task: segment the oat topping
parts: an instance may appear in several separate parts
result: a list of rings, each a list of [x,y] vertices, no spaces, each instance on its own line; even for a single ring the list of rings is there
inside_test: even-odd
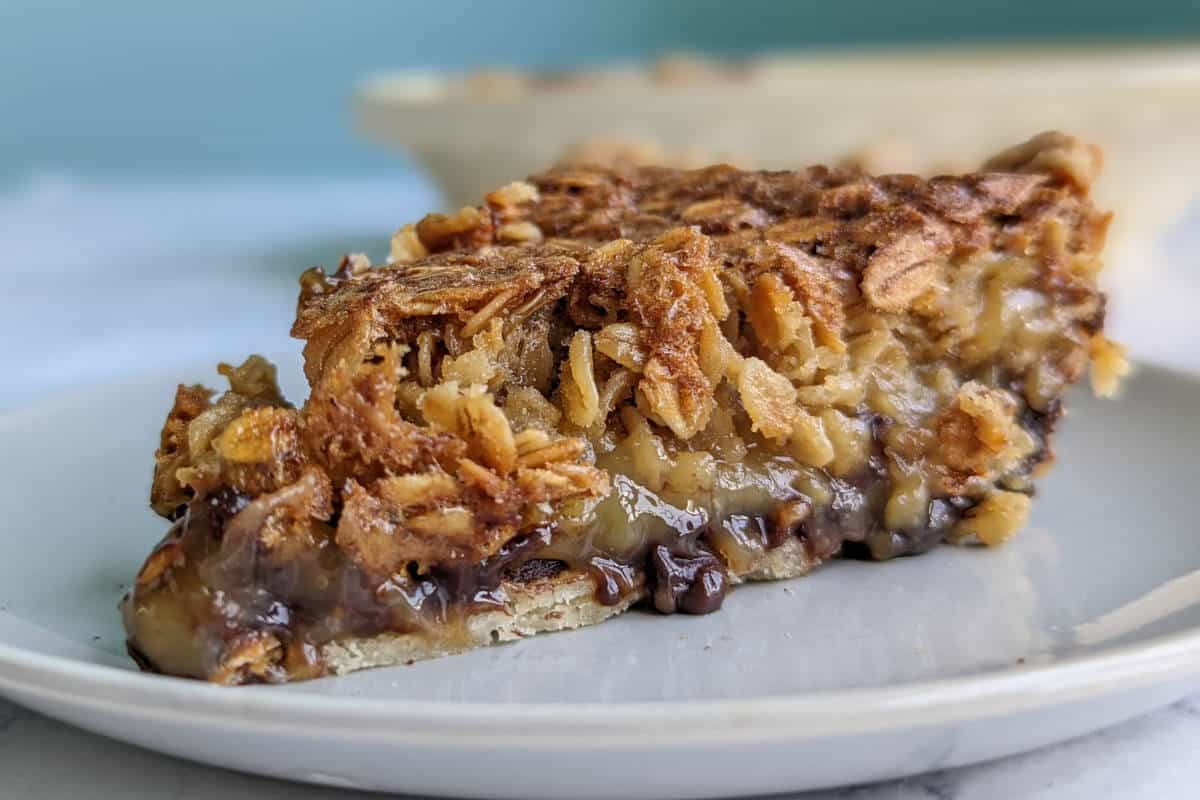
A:
[[[506,572],[532,559],[594,574],[599,586],[640,585],[620,570],[638,569],[661,611],[711,612],[738,569],[797,538],[812,564],[841,552],[881,558],[920,552],[941,540],[997,545],[1018,530],[1028,514],[1031,470],[1049,457],[1048,440],[1065,390],[1090,364],[1097,393],[1110,394],[1127,368],[1121,348],[1102,336],[1104,301],[1094,282],[1108,216],[1091,207],[1086,192],[1100,165],[1098,151],[1062,134],[1045,134],[994,158],[984,172],[959,177],[867,176],[853,168],[749,173],[724,165],[689,171],[652,167],[565,166],[491,192],[480,207],[425,218],[396,232],[386,266],[348,256],[334,273],[305,272],[293,334],[302,339],[310,396],[297,410],[279,396],[271,366],[255,356],[238,368],[222,367],[231,389],[219,397],[200,387],[180,387],[156,456],[153,508],[181,522],[138,577],[149,594],[192,569],[209,582],[240,564],[248,583],[278,581],[271,565],[285,560],[341,594],[271,588],[270,596],[292,596],[287,613],[331,606],[338,621],[261,623],[274,607],[258,609],[253,635],[230,641],[208,671],[224,680],[276,680],[278,665],[296,659],[297,629],[324,642],[349,632],[429,628],[428,609],[492,602]],[[199,544],[189,525],[217,537]]]

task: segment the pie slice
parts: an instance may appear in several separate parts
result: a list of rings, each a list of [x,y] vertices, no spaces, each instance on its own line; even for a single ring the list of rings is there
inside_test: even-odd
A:
[[[404,662],[603,620],[643,601],[661,613],[715,612],[733,583],[799,576],[837,555],[880,560],[923,552],[940,542],[998,545],[1022,526],[1067,388],[1091,365],[1094,388],[1107,395],[1126,368],[1121,349],[1102,336],[1105,303],[1095,281],[1109,215],[1092,208],[1087,191],[1101,164],[1097,149],[1050,132],[996,156],[978,174],[928,179],[816,167],[797,172],[566,167],[494,191],[482,207],[428,217],[396,234],[387,266],[349,255],[331,277],[317,268],[304,273],[294,334],[303,340],[309,398],[297,409],[279,395],[272,367],[259,357],[219,369],[230,385],[220,397],[199,386],[180,386],[156,455],[151,506],[174,524],[146,561],[123,605],[130,652],[144,668],[223,683],[280,682]]]

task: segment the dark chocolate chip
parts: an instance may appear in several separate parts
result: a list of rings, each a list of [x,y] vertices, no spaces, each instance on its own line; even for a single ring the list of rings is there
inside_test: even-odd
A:
[[[662,613],[669,614],[679,611],[695,614],[709,613],[720,608],[728,588],[728,580],[723,563],[713,554],[702,550],[696,556],[683,556],[671,553],[665,545],[658,545],[652,549],[649,559],[649,572],[653,586],[652,596],[655,608]]]
[[[974,500],[964,497],[934,498],[928,503],[926,524],[922,527],[902,531],[878,530],[872,531],[865,540],[865,549],[849,548],[846,554],[878,561],[924,553],[938,544],[959,520],[964,512],[975,504]]]
[[[720,608],[729,587],[728,577],[723,567],[718,566],[701,570],[697,579],[683,596],[679,606],[685,613],[698,615],[712,613]]]
[[[636,572],[632,566],[618,562],[606,557],[597,556],[589,560],[589,571],[596,583],[596,600],[605,606],[612,606],[618,603],[632,591],[635,581]]]
[[[477,564],[440,565],[432,570],[432,574],[446,589],[452,602],[467,603],[478,600],[493,605],[496,600],[494,593],[501,583],[512,576],[533,552],[547,545],[551,536],[551,529],[545,525],[528,533],[516,537],[505,543],[498,552]]]

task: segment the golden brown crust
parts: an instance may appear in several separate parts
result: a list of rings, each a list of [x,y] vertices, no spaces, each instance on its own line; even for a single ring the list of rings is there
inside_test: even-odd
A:
[[[250,356],[241,366],[219,365],[217,370],[228,379],[231,389],[213,403],[213,392],[200,386],[178,386],[174,404],[163,427],[160,446],[155,455],[155,469],[151,492],[151,506],[157,513],[169,517],[194,496],[221,485],[231,485],[241,491],[254,494],[272,491],[296,479],[301,461],[295,430],[295,412],[287,405],[277,387],[274,366],[259,356]],[[255,409],[262,409],[266,414],[251,414],[239,422],[224,441],[219,438],[233,421]],[[229,458],[222,457],[221,446],[228,448]],[[234,437],[243,437],[240,445]]]
[[[384,338],[414,338],[431,320],[444,315],[464,323],[503,293],[504,305],[490,309],[494,314],[505,307],[516,308],[533,303],[528,313],[561,297],[580,266],[578,260],[556,248],[526,250],[507,248],[478,253],[458,253],[386,270],[373,270],[356,275],[342,272],[328,279],[311,275],[304,286],[292,334],[308,342],[305,351],[308,379],[315,382],[327,363],[334,360],[360,361],[374,343]],[[458,239],[432,238],[433,245],[456,244]]]
[[[399,371],[395,348],[385,348],[355,371],[338,370],[317,387],[301,412],[282,406],[258,406],[231,388],[213,407],[206,395],[182,386],[164,430],[164,442],[187,441],[186,415],[194,409],[231,408],[229,416],[203,432],[211,438],[199,457],[181,448],[160,459],[154,492],[166,513],[197,496],[200,500],[220,489],[256,499],[233,515],[231,525],[250,528],[269,551],[279,542],[318,544],[315,533],[302,536],[291,529],[330,519],[336,502],[339,512],[335,540],[368,574],[386,576],[412,565],[418,570],[486,559],[521,530],[532,506],[606,494],[610,488],[605,474],[577,461],[586,449],[579,440],[523,437],[519,452],[507,420],[487,394],[445,383],[425,396],[428,425],[417,425],[399,417],[394,392]],[[511,453],[499,454],[496,442],[507,440]],[[159,485],[178,487],[174,496],[164,494]]]
[[[906,280],[913,270],[936,259],[990,249],[1009,249],[1015,238],[1041,238],[1044,222],[1056,219],[1079,234],[1069,247],[1073,254],[1098,252],[1109,216],[1093,210],[1083,196],[1100,166],[1098,150],[1062,133],[1048,133],[999,155],[979,174],[923,180],[909,175],[870,177],[852,169],[812,168],[797,172],[747,172],[723,165],[688,171],[649,166],[618,171],[584,166],[562,167],[532,178],[523,203],[505,208],[504,223],[532,222],[545,240],[594,241],[651,239],[674,227],[697,225],[739,270],[747,247],[760,240],[786,243],[814,257],[830,260],[862,277],[864,295],[883,310],[896,311],[930,276],[928,266]],[[460,214],[455,236],[445,236],[436,225],[415,226],[415,252],[421,255],[496,244],[496,207],[487,204],[470,214]]]
[[[167,517],[189,500],[190,496],[176,478],[176,471],[190,464],[191,458],[188,439],[188,427],[200,414],[210,408],[212,391],[200,385],[187,386],[180,384],[177,389],[173,405],[169,412],[160,435],[160,445],[155,454],[155,467],[150,497],[151,505],[157,513]]]
[[[311,459],[322,467],[338,485],[351,478],[367,484],[386,475],[428,470],[437,467],[450,470],[466,450],[462,440],[403,419],[397,409],[396,388],[400,369],[396,347],[384,347],[369,359],[352,365],[342,362],[331,364],[320,383],[316,384],[300,415],[302,436]]]

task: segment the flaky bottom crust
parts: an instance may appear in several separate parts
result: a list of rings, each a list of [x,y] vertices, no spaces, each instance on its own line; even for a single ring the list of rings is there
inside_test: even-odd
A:
[[[599,623],[625,612],[648,596],[645,575],[639,572],[635,579],[634,589],[614,605],[604,605],[597,600],[594,579],[585,573],[569,572],[523,584],[508,582],[503,584],[507,600],[503,609],[476,613],[467,620],[468,639],[450,644],[419,634],[382,634],[371,637],[356,637],[328,643],[321,650],[322,659],[332,674],[342,675],[369,668],[404,664],[463,652],[480,647],[523,639],[537,634],[579,628]],[[806,553],[800,540],[793,540],[764,553],[746,572],[732,576],[735,582],[768,581],[799,577],[813,570],[819,564]]]

